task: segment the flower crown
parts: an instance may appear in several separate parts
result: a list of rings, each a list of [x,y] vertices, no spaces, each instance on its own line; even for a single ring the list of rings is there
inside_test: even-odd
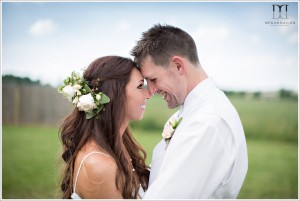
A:
[[[103,92],[95,93],[94,89],[90,89],[88,85],[88,81],[78,74],[77,74],[73,71],[70,77],[67,77],[64,81],[64,85],[58,88],[58,92],[64,94],[62,95],[70,101],[68,102],[71,102],[78,107],[79,111],[84,111],[86,115],[86,119],[90,119],[99,114],[102,110],[105,111],[104,104],[109,103],[110,101],[109,97],[104,94]],[[100,80],[98,77],[97,81],[99,82]],[[95,89],[98,90],[98,88]]]

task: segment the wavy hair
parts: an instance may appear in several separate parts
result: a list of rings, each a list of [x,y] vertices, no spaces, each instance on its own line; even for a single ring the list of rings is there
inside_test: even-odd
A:
[[[130,79],[132,69],[137,67],[131,59],[115,56],[107,56],[99,58],[92,62],[86,70],[83,76],[88,82],[90,88],[95,90],[96,94],[100,91],[104,92],[110,99],[109,103],[105,105],[105,110],[100,112],[97,118],[86,120],[85,113],[74,108],[73,112],[64,119],[59,131],[63,149],[62,157],[65,163],[61,184],[61,189],[63,193],[63,198],[70,198],[73,190],[74,181],[73,180],[75,159],[78,153],[85,143],[93,139],[97,144],[100,147],[114,159],[117,165],[117,174],[115,180],[116,185],[122,194],[123,198],[130,199],[137,198],[140,184],[145,191],[148,187],[149,173],[149,167],[145,164],[146,154],[145,150],[139,145],[132,135],[128,126],[123,134],[120,133],[120,128],[125,116],[125,107],[126,99],[125,88]],[[131,169],[135,169],[134,173]]]

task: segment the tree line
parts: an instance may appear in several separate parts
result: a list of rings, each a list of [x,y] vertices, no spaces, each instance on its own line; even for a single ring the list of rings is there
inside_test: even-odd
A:
[[[224,90],[224,93],[228,96],[235,97],[248,98],[259,99],[276,100],[280,99],[293,100],[298,101],[298,93],[294,91],[286,89],[279,89],[278,91],[268,92],[255,91],[255,92],[238,91],[234,91]]]
[[[3,75],[2,78],[2,82],[5,83],[21,84],[34,85],[41,85],[40,79],[35,81],[27,77],[20,77],[9,74],[7,75]]]
[[[252,92],[240,91],[236,91],[224,90],[225,94],[229,96],[234,96],[243,98],[250,97],[256,99],[271,99],[269,100],[276,99],[283,99],[298,100],[298,93],[294,91],[285,89],[279,89],[278,91],[274,92],[264,92],[258,91]],[[9,74],[7,75],[3,75],[2,78],[2,82],[7,83],[21,84],[34,85],[42,85],[40,81],[41,80],[33,80],[27,77],[20,77]]]

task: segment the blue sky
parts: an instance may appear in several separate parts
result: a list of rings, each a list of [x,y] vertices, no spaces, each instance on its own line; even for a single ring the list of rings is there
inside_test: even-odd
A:
[[[276,2],[276,4],[288,4],[287,19],[273,19],[272,2],[133,2],[6,2],[2,3],[2,74],[13,74],[18,76],[27,77],[57,86],[74,70],[79,72],[96,58],[107,55],[117,55],[130,57],[129,52],[144,31],[156,23],[169,24],[179,27],[191,34],[196,43],[201,64],[205,70],[220,88],[227,90],[271,91],[283,88],[287,89],[298,90],[298,24],[298,2]],[[278,22],[296,22],[288,26],[271,26],[267,21]],[[276,9],[275,18],[279,16]]]

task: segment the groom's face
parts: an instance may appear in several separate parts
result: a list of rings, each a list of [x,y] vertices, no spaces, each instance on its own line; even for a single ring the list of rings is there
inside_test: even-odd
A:
[[[169,108],[174,108],[182,104],[183,102],[182,96],[180,90],[180,81],[178,77],[177,68],[172,63],[167,67],[159,66],[155,64],[150,56],[147,56],[141,63],[141,71],[144,78],[146,79],[149,91],[151,96],[152,96],[156,93],[160,94],[167,103]]]

